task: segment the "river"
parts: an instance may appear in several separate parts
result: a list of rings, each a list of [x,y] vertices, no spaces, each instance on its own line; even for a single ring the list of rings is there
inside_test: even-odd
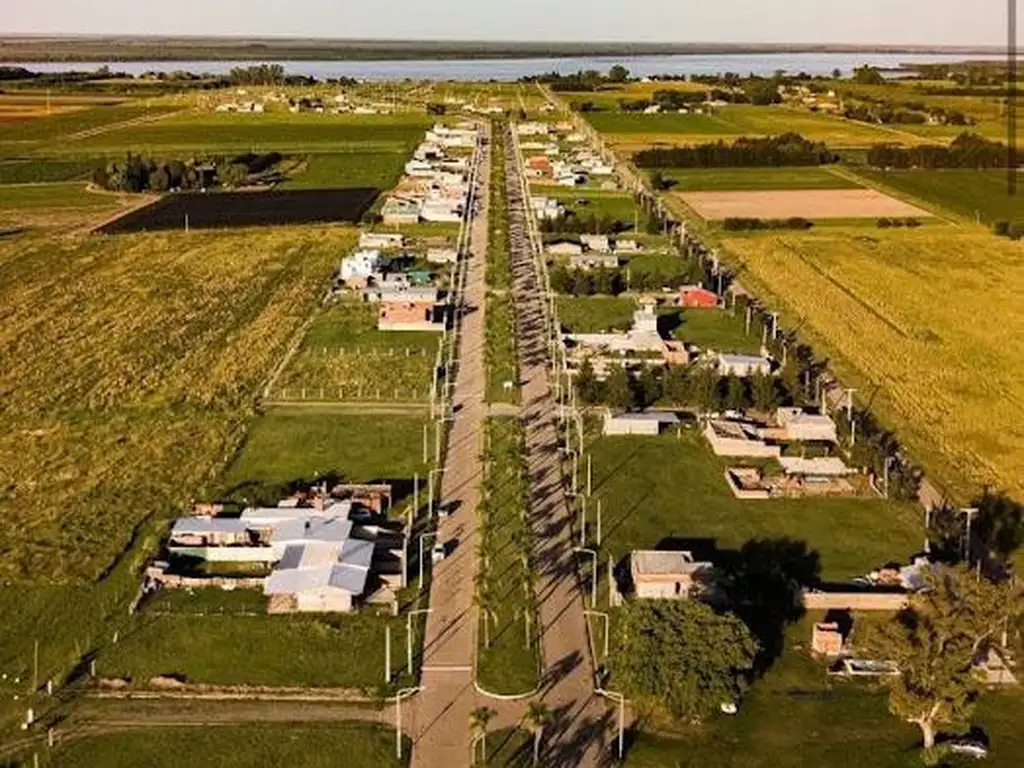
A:
[[[848,76],[856,66],[868,64],[885,69],[896,69],[902,64],[955,62],[988,57],[941,54],[829,53],[795,53],[787,54],[656,55],[652,56],[445,60],[311,61],[267,61],[282,65],[289,74],[301,74],[322,79],[347,77],[370,81],[397,80],[514,81],[526,76],[556,71],[563,74],[589,69],[607,71],[613,64],[622,64],[636,77],[664,74],[681,75],[731,73],[769,75],[780,69],[792,73],[806,72],[815,75],[825,75],[837,68]],[[234,67],[253,65],[256,61],[99,62],[48,62],[0,65],[5,66],[23,66],[33,71],[48,72],[75,70],[90,71],[105,65],[112,70],[138,75],[148,72],[188,71],[194,73],[225,74]]]

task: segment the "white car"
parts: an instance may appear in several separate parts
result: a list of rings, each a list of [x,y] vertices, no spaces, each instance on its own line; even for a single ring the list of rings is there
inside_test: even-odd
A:
[[[969,738],[959,738],[947,741],[947,745],[951,753],[968,756],[977,759],[982,759],[988,757],[988,748],[981,742],[977,740]]]
[[[431,554],[432,562],[436,564],[445,559],[447,552],[446,545],[443,543],[436,543],[431,550]]]

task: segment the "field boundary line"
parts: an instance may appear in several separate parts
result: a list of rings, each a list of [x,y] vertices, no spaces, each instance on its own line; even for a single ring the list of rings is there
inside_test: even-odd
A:
[[[923,200],[870,178],[857,173],[848,166],[829,166],[833,173],[900,200],[917,206],[931,213],[937,218],[953,226],[962,227],[966,225],[975,226],[974,222],[929,201]]]

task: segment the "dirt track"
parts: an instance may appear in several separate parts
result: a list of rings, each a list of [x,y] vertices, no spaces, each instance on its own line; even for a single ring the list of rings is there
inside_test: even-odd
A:
[[[926,217],[932,215],[926,211],[872,189],[848,190],[802,190],[698,192],[679,193],[678,197],[704,219],[717,220],[736,217],[744,218],[781,219],[796,217],[809,219],[899,217]]]

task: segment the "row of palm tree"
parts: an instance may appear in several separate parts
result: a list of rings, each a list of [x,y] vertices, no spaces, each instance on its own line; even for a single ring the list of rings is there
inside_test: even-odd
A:
[[[538,766],[544,730],[551,722],[553,718],[551,711],[542,701],[530,701],[521,724],[531,733],[533,740],[533,764]],[[487,737],[489,724],[497,714],[497,710],[484,706],[474,709],[470,714],[470,729],[472,734],[473,762],[476,763],[476,745],[481,744],[481,754],[480,765],[487,765]]]

